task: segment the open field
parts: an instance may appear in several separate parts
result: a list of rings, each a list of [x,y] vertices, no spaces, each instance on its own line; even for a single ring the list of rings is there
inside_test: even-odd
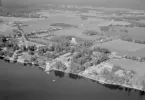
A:
[[[60,36],[58,35],[62,36],[60,35],[69,36],[74,36],[82,38],[88,40],[94,40],[98,38],[102,37],[104,36],[98,36],[96,35],[92,36],[88,36],[82,33],[86,30],[83,28],[77,28],[73,29],[66,29],[54,32],[53,34],[56,35]]]
[[[13,29],[16,29],[13,27],[9,26],[5,24],[0,24],[0,33],[4,34],[6,36],[10,35],[8,34],[13,34]]]
[[[135,28],[126,28],[128,31],[128,33],[116,31],[113,32],[113,31],[108,32],[104,33],[108,36],[126,36],[126,35],[130,37],[134,40],[145,40],[145,35],[144,31],[145,33],[145,28],[133,27]]]
[[[36,21],[35,19],[35,21],[31,21],[23,22],[25,24],[29,25],[29,27],[26,27],[23,29],[27,31],[25,32],[30,32],[34,30],[37,30],[35,31],[43,29],[47,29],[51,27],[53,27],[49,25],[57,23],[63,23],[72,25],[87,29],[92,29],[96,30],[96,29],[98,30],[99,29],[98,24],[103,23],[107,22],[106,21],[106,20],[98,18],[89,19],[87,20],[83,20],[79,17],[75,16],[77,17],[68,17],[59,15],[57,16],[50,16],[46,19]]]
[[[145,28],[129,28],[129,35],[134,39],[141,40],[145,40]]]
[[[0,16],[0,19],[2,19],[6,21],[13,21],[11,22],[18,21],[22,21],[23,22],[30,21],[43,20],[43,18],[39,19],[41,18],[27,18],[15,17],[6,17]]]
[[[28,25],[30,26],[28,27],[26,27],[23,29],[27,31],[25,32],[30,32],[34,30],[38,31],[42,29],[47,29],[54,26],[50,26],[50,24],[57,23],[63,23],[72,25],[79,26],[82,24],[80,23],[88,23],[84,21],[83,21],[79,18],[75,17],[71,17],[59,16],[50,16],[49,18],[42,20],[35,21],[23,22]]]
[[[101,47],[111,48],[110,49],[112,48],[126,51],[136,51],[144,48],[145,46],[144,44],[139,44],[125,41],[119,39],[117,40],[112,41],[99,45]]]
[[[106,21],[106,22],[98,24],[98,26],[107,26],[111,24],[114,25],[130,25],[130,23],[123,21]]]
[[[143,44],[139,44],[131,42],[129,42],[118,39],[119,40],[116,40],[109,42],[98,45],[100,47],[106,48],[112,51],[114,51],[122,55],[127,55],[125,54],[132,56],[145,56],[145,50],[144,52],[145,48],[145,45]]]
[[[145,69],[144,65],[145,67],[145,63],[143,62],[141,63],[130,60],[123,59],[121,60],[109,60],[108,63],[115,65],[119,65],[123,68],[129,70],[133,70],[137,72],[139,74],[137,75],[144,76],[145,75],[144,71]]]

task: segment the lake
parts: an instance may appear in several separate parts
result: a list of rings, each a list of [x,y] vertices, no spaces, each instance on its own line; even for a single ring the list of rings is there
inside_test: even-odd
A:
[[[42,71],[38,68],[31,67],[27,66],[23,66],[19,64],[13,64],[7,63],[3,61],[0,61],[1,65],[0,66],[0,100],[145,100],[145,99],[144,95],[137,91],[126,89],[121,88],[119,89],[113,86],[106,86],[99,84],[98,83],[75,75],[61,73],[63,72],[54,71],[49,74],[47,74]]]

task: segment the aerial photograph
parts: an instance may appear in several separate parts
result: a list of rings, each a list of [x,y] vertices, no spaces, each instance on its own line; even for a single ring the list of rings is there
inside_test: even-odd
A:
[[[0,0],[0,100],[145,100],[145,0]]]

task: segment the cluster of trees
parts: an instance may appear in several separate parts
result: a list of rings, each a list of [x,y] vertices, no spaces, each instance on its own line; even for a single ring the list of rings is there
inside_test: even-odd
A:
[[[112,69],[112,72],[115,72],[119,70],[124,70],[118,65],[114,65]]]
[[[93,54],[93,50],[91,49],[85,48],[75,53],[73,57],[71,62],[72,66],[70,67],[74,67],[70,69],[74,71],[74,72],[78,72],[83,71],[89,67],[95,65],[100,64],[100,63],[105,61],[109,59],[108,55],[104,53],[97,54],[95,57]]]
[[[65,71],[67,68],[61,61],[56,61],[55,66],[54,66],[56,69]]]
[[[145,62],[145,57],[143,57],[131,56],[125,55],[124,58],[134,60],[132,61],[144,62]]]
[[[82,33],[88,36],[98,35],[101,36],[104,34],[96,31],[88,30]]]
[[[142,88],[144,92],[145,90],[145,81],[143,79],[141,83],[142,86],[144,87]]]
[[[144,44],[145,44],[145,40],[135,40],[135,43]]]
[[[17,12],[5,11],[1,11],[0,14],[0,16],[13,17],[17,17],[30,18],[40,18],[40,14],[34,14],[36,13],[32,14],[34,13],[21,12]]]
[[[117,75],[112,71],[107,70],[109,69],[103,69],[105,70],[101,72],[103,73],[100,74],[102,74],[105,79],[106,77],[106,80],[110,80],[109,81],[118,83],[123,84],[126,82],[126,78],[123,76],[121,77]]]
[[[10,56],[11,57],[13,55],[14,51],[18,50],[19,48],[18,44],[17,46],[17,41],[14,39],[13,38],[9,39],[3,35],[0,35],[0,55],[3,56]],[[2,51],[2,47],[3,49],[5,46],[6,50]]]
[[[80,18],[83,20],[87,20],[89,18],[86,16],[81,16]]]
[[[64,23],[53,23],[49,26],[56,26],[64,28],[74,27],[78,27],[77,26]]]
[[[121,39],[125,41],[133,42],[141,44],[145,44],[145,40],[135,40],[132,38],[128,36],[122,36]]]
[[[93,51],[90,49],[86,48],[81,50],[77,52],[76,51],[73,57],[71,62],[70,67],[71,72],[76,73],[81,72],[79,71],[83,71],[90,66],[91,66],[91,62],[92,58],[91,59],[92,53]]]
[[[101,29],[99,30],[106,32],[110,31],[110,27],[108,26],[103,26],[99,28]]]
[[[93,41],[89,40],[83,40],[79,42],[78,43],[78,47],[89,47],[93,46]]]
[[[79,51],[74,54],[73,59],[75,61],[79,61],[77,60],[83,57],[90,58],[91,58],[92,53],[93,51],[91,49],[87,48],[83,48],[83,49]]]
[[[106,54],[108,54],[112,52],[105,48],[95,47],[94,47],[94,51],[99,52]]]
[[[93,60],[92,61],[93,65],[97,65],[108,60],[109,60],[109,58],[107,54],[101,53],[97,53],[99,54],[94,54],[93,56]]]
[[[128,36],[122,36],[121,39],[125,41],[133,42],[133,39],[127,35]]]
[[[135,21],[130,23],[133,23],[131,24],[132,26],[141,27],[145,27],[145,24],[144,23],[136,22]]]

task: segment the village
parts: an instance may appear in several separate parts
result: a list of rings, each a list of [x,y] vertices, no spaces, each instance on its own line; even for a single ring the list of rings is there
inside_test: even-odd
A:
[[[94,80],[98,81],[103,84],[111,84],[132,88],[139,90],[144,90],[145,86],[144,81],[142,83],[136,84],[132,84],[132,79],[136,74],[136,72],[132,70],[126,70],[122,68],[118,65],[114,65],[107,63],[108,60],[113,59],[117,60],[122,59],[126,59],[125,56],[121,56],[119,55],[115,52],[111,52],[107,49],[98,47],[94,47],[93,44],[91,45],[84,40],[80,40],[79,38],[71,36],[62,36],[58,37],[46,45],[32,41],[33,37],[35,37],[37,33],[38,34],[44,33],[49,31],[49,35],[53,31],[57,31],[57,29],[56,28],[47,30],[41,30],[40,32],[36,32],[34,31],[29,34],[26,35],[20,25],[18,25],[18,30],[17,30],[15,35],[6,37],[2,35],[1,36],[1,48],[0,57],[6,61],[11,63],[15,63],[17,62],[22,65],[27,66],[39,67],[42,70],[48,73],[52,70],[56,70],[61,71],[67,73],[71,73],[75,74]],[[106,42],[106,40],[100,39],[99,43]],[[62,29],[63,28],[58,28],[58,30]],[[112,39],[107,39],[110,40]]]
[[[7,62],[12,63],[17,63],[24,67],[27,66],[32,67],[36,67],[45,72],[49,74],[54,70],[81,76],[98,82],[102,84],[117,85],[115,86],[130,88],[142,91],[145,91],[145,82],[142,76],[140,76],[144,74],[143,70],[145,69],[142,67],[145,63],[145,56],[141,54],[136,53],[137,50],[144,49],[145,40],[135,39],[130,33],[134,27],[136,29],[141,29],[145,27],[145,23],[136,22],[130,19],[128,20],[128,16],[132,15],[136,16],[140,16],[140,13],[133,13],[132,11],[127,11],[126,14],[117,15],[115,11],[109,12],[98,12],[97,10],[102,8],[94,8],[94,10],[89,7],[85,10],[76,6],[66,6],[69,8],[75,8],[75,11],[59,10],[54,9],[46,10],[42,10],[37,12],[31,13],[22,13],[6,12],[0,13],[1,19],[7,19],[2,21],[3,25],[0,30],[0,58]],[[1,31],[6,27],[12,31],[11,33],[7,35],[7,32]],[[135,67],[130,66],[127,62],[131,62]],[[61,9],[66,8],[62,4]],[[138,66],[141,69],[137,69]],[[143,15],[145,13],[141,13]],[[14,17],[11,19],[9,18]],[[134,36],[137,37],[137,35]]]

